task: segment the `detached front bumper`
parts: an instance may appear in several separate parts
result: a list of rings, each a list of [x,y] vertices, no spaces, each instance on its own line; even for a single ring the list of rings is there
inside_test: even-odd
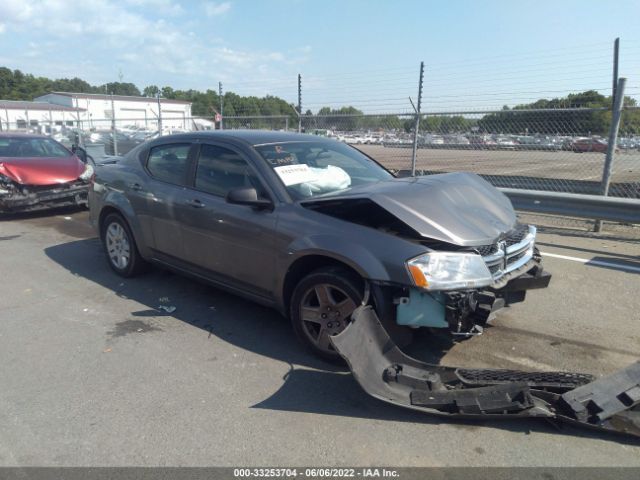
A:
[[[506,419],[536,417],[640,437],[640,361],[607,377],[595,380],[591,375],[563,372],[525,372],[508,370],[466,369],[447,367],[424,363],[407,356],[394,344],[371,307],[358,307],[352,315],[352,321],[346,329],[330,339],[334,348],[344,358],[356,380],[368,394],[380,400],[414,410],[436,415],[454,417]]]
[[[8,194],[0,194],[0,212],[13,212],[28,211],[74,205],[87,205],[88,199],[88,184],[80,181],[71,183],[45,187],[35,186],[23,186],[19,189],[10,190]]]

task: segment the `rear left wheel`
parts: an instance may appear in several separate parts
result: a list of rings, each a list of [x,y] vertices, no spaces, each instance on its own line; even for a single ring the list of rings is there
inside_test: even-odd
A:
[[[146,263],[139,253],[134,238],[128,225],[122,216],[116,213],[110,213],[104,220],[102,224],[101,233],[103,246],[110,266],[118,275],[125,277],[131,277],[136,275],[144,270]]]

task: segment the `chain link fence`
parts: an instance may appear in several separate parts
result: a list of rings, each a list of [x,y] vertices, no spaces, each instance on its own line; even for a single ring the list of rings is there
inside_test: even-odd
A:
[[[240,115],[223,117],[224,129],[254,129],[302,132],[327,137],[352,145],[399,175],[409,175],[412,167],[414,141],[416,145],[415,166],[417,175],[459,171],[479,173],[497,187],[601,195],[607,145],[607,131],[613,114],[609,108],[568,108],[563,109],[471,111],[428,113],[420,115],[419,130],[415,136],[416,115],[407,113],[344,115]],[[213,117],[170,117],[148,120],[137,118],[93,119],[89,122],[75,119],[56,120],[36,117],[33,113],[28,121],[0,122],[3,131],[39,133],[48,135],[68,146],[75,144],[86,147],[94,157],[124,154],[142,142],[167,134],[218,129],[221,123]],[[640,113],[640,108],[630,107],[623,112],[613,161],[609,196],[640,199],[640,136],[635,130],[635,119]]]
[[[560,110],[523,110],[431,113],[421,115],[419,133],[414,137],[415,115],[389,115],[334,117],[303,117],[303,129],[308,132],[328,135],[352,145],[402,175],[410,174],[412,164],[414,140],[417,148],[415,165],[417,174],[430,174],[457,171],[473,172],[483,176],[496,186],[502,187],[597,195],[602,193],[602,182],[608,141],[606,131],[599,131],[602,119],[610,121],[611,111],[604,109],[564,109]],[[625,131],[623,121],[613,164],[609,196],[640,199],[640,136]]]

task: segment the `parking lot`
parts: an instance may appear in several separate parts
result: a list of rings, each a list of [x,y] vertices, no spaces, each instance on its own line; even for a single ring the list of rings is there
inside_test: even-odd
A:
[[[417,157],[417,168],[432,171],[467,171],[482,174],[498,174],[508,176],[524,176],[539,179],[551,179],[558,184],[564,180],[601,181],[605,155],[600,153],[578,153],[567,151],[531,151],[460,149],[434,149],[420,148]],[[396,148],[377,145],[358,145],[357,148],[381,162],[386,168],[411,169],[412,148]],[[640,184],[640,151],[626,151],[616,154],[611,177],[611,182],[623,182]]]
[[[450,422],[386,405],[364,394],[348,372],[318,360],[299,347],[287,322],[276,313],[220,291],[158,269],[136,279],[124,280],[110,272],[88,220],[88,212],[73,210],[11,217],[0,221],[2,313],[0,335],[0,466],[90,465],[381,465],[430,466],[451,465],[640,466],[639,441],[566,426],[560,431],[542,420],[514,421],[499,423]],[[542,231],[538,240],[548,268],[554,275],[550,289],[530,292],[528,301],[505,310],[484,335],[453,345],[445,337],[423,336],[410,347],[413,355],[448,365],[498,367],[534,370],[554,369],[606,374],[636,361],[640,350],[639,316],[640,306],[640,248],[637,240],[617,238],[613,234],[590,238],[566,232],[548,233]],[[560,257],[596,260],[591,265]],[[175,307],[173,314],[159,310],[160,306]]]

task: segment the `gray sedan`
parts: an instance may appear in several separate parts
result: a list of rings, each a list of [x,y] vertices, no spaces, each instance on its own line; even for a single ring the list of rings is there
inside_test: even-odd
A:
[[[137,147],[125,156],[96,166],[90,193],[91,218],[101,237],[109,264],[117,274],[130,278],[151,263],[184,273],[262,304],[272,306],[291,319],[296,335],[315,353],[330,360],[339,358],[330,338],[344,330],[357,306],[370,303],[396,343],[407,343],[416,327],[444,328],[459,336],[478,335],[500,307],[525,300],[526,289],[547,287],[551,276],[542,269],[540,256],[535,247],[536,227],[518,224],[510,200],[478,176],[456,173],[413,178],[396,178],[375,161],[349,145],[313,136],[278,132],[226,131],[189,133],[162,137]]]

